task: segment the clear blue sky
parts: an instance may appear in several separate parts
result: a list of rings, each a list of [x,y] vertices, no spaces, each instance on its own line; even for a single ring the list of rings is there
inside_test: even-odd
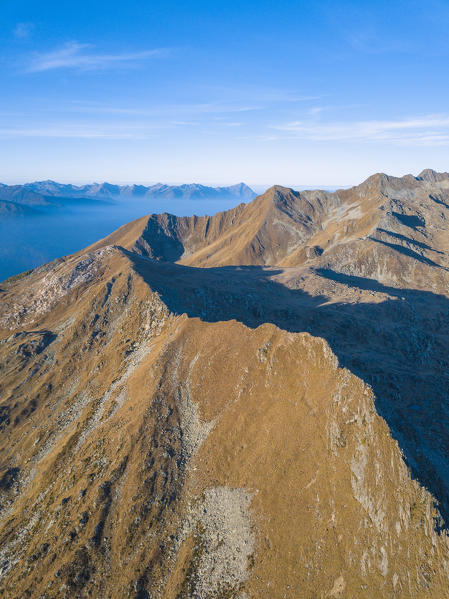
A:
[[[226,1],[114,0],[69,2],[2,0],[0,27],[0,181],[10,183],[49,178],[65,181],[168,182],[195,182],[303,185],[342,185],[356,183],[375,171],[400,175],[427,167],[449,171],[449,4],[446,0],[408,1]]]

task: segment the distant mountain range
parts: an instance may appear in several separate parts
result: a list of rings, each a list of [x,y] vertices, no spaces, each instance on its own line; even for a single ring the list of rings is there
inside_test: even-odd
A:
[[[107,183],[94,183],[81,186],[60,183],[50,180],[29,183],[22,185],[8,185],[0,184],[0,202],[7,202],[27,206],[51,205],[53,198],[75,199],[80,198],[99,199],[103,200],[109,199],[133,197],[153,199],[187,199],[191,200],[212,199],[238,199],[242,201],[251,201],[257,195],[250,187],[243,183],[225,187],[212,187],[198,184],[169,185],[158,183],[150,186],[138,185],[118,185]],[[6,206],[5,212],[9,210]]]

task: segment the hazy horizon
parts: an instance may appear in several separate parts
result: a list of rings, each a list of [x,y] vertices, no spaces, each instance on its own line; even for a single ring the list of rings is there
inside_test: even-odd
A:
[[[106,183],[119,186],[134,185],[150,186],[158,184],[162,184],[171,186],[190,185],[201,185],[209,187],[226,187],[243,183],[257,193],[261,193],[267,189],[275,185],[279,185],[299,190],[304,189],[321,189],[324,187],[327,189],[347,188],[361,183],[361,181],[339,186],[335,185],[311,184],[288,184],[282,182],[260,183],[249,183],[245,181],[231,182],[191,181],[159,181],[161,180],[149,181],[97,180],[75,180],[67,179],[63,180],[49,179],[37,179],[32,181],[28,180],[18,181],[16,180],[9,182],[5,180],[0,180],[0,184],[4,184],[9,186],[24,185],[50,180],[56,183],[79,186],[87,185],[102,184]]]
[[[320,183],[297,183],[279,181],[275,181],[264,183],[254,183],[246,180],[232,181],[183,180],[163,180],[159,179],[149,180],[142,179],[132,180],[114,179],[113,177],[108,179],[91,179],[83,178],[79,179],[67,177],[58,179],[50,177],[46,178],[39,178],[31,180],[27,179],[16,179],[12,180],[4,179],[0,179],[0,184],[12,185],[24,185],[38,182],[51,181],[67,185],[73,185],[78,186],[108,183],[121,186],[132,185],[150,186],[160,184],[173,186],[188,185],[201,185],[211,187],[227,187],[244,183],[254,191],[260,193],[274,185],[279,185],[299,190],[303,189],[330,189],[347,188],[358,185],[371,176],[375,174],[374,170],[363,179],[351,181],[344,184]],[[406,171],[398,173],[388,172],[384,173],[390,176],[401,177],[410,174],[415,177],[422,171],[428,168],[435,170],[432,166],[426,165],[414,172]]]

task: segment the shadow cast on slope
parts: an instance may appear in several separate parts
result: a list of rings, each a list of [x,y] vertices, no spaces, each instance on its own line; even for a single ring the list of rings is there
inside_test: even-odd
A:
[[[413,477],[428,489],[438,501],[440,512],[445,522],[449,524],[449,363],[447,351],[449,336],[449,300],[443,296],[427,292],[385,286],[374,280],[351,276],[325,269],[315,271],[317,288],[325,289],[329,281],[351,288],[386,294],[364,303],[330,303],[327,294],[312,295],[301,289],[291,289],[273,280],[280,270],[251,267],[192,268],[165,262],[157,262],[129,254],[136,270],[160,297],[172,312],[212,322],[235,319],[252,328],[268,322],[290,332],[306,332],[326,339],[342,365],[370,384],[376,396],[376,408],[388,424],[404,455]],[[436,520],[436,530],[442,530],[446,525]]]
[[[408,227],[416,230],[419,227],[425,226],[425,221],[417,215],[408,215],[401,213],[396,212],[392,212],[392,215],[402,224]]]
[[[438,264],[432,260],[416,252],[411,249],[400,244],[396,244],[372,237],[369,237],[370,240],[388,247],[408,257],[410,257],[424,264],[445,270],[447,270],[445,267]]]
[[[378,227],[377,231],[404,242],[408,245],[412,245],[421,249],[436,253],[444,256],[444,252],[433,248],[427,244],[406,236],[397,232],[388,230]],[[375,241],[379,241],[374,238],[371,238]],[[403,248],[403,244],[400,246]]]

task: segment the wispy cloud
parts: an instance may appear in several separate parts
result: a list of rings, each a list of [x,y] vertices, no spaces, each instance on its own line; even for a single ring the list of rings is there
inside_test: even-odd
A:
[[[328,94],[306,93],[302,90],[300,91],[292,89],[279,88],[265,85],[247,83],[241,83],[236,87],[232,87],[224,85],[213,85],[209,84],[201,86],[201,94],[229,99],[233,98],[237,102],[247,101],[256,98],[258,102],[265,105],[278,104],[290,104],[322,100]]]
[[[120,115],[134,117],[153,117],[163,115],[208,115],[225,114],[242,113],[259,110],[263,107],[260,105],[247,103],[219,102],[190,103],[166,104],[162,106],[137,107],[129,106],[114,106],[97,102],[72,101],[72,111],[83,113]],[[67,111],[67,105],[63,110]]]
[[[410,52],[410,46],[402,40],[388,36],[380,36],[371,32],[357,30],[359,31],[351,33],[347,36],[347,40],[354,50],[367,54],[375,55],[393,53],[405,53]]]
[[[308,109],[307,113],[312,117],[320,117],[322,113],[328,112],[343,111],[350,109],[359,108],[361,107],[361,104],[356,104],[352,104],[336,105],[331,104],[327,105],[319,105],[313,106]]]
[[[146,137],[141,133],[134,131],[115,131],[108,128],[73,127],[49,126],[47,127],[20,127],[0,128],[0,138],[45,138],[78,139],[142,139]]]
[[[346,122],[334,122],[318,124],[305,121],[295,121],[276,126],[275,129],[291,133],[296,137],[312,141],[326,142],[331,141],[350,141],[387,142],[405,145],[419,145],[436,146],[449,144],[449,115],[428,115],[427,116],[398,120],[377,120]]]
[[[318,115],[327,110],[329,110],[329,107],[323,106],[314,106],[309,109],[308,112],[309,115],[314,116]]]
[[[21,23],[17,23],[13,31],[14,36],[18,39],[23,39],[28,38],[31,34],[34,28],[34,24],[29,22],[19,22]]]
[[[32,73],[48,71],[56,69],[72,69],[93,70],[109,68],[120,65],[125,65],[129,66],[141,61],[151,58],[167,55],[168,49],[154,49],[135,52],[129,52],[113,54],[106,54],[95,52],[95,46],[88,44],[83,44],[76,42],[71,42],[53,51],[45,53],[37,53],[32,56],[28,65],[26,71]]]
[[[72,101],[71,104],[42,110],[38,114],[20,113],[0,113],[0,139],[29,138],[100,139],[122,140],[133,139],[138,140],[150,139],[162,134],[162,131],[198,128],[209,122],[225,127],[234,128],[243,126],[243,122],[236,120],[248,111],[258,109],[254,106],[220,103],[213,103],[158,105],[145,108],[107,105],[100,102],[85,102]],[[51,110],[52,116],[48,118]]]
[[[0,139],[29,138],[80,139],[141,140],[153,138],[160,135],[163,131],[196,125],[195,123],[171,120],[159,120],[152,122],[117,123],[115,122],[92,123],[78,122],[51,122],[33,125],[0,126]]]

